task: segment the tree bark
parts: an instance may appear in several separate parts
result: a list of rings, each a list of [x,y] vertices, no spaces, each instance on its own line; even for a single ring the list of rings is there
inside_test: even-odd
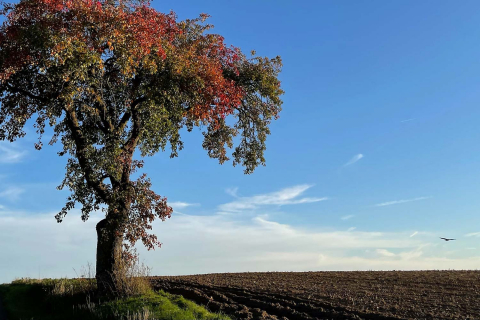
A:
[[[119,223],[112,219],[102,219],[96,226],[97,236],[96,276],[97,287],[100,294],[111,295],[117,295],[119,290],[117,277],[120,275],[123,267],[122,254],[123,246],[123,233],[119,228]]]

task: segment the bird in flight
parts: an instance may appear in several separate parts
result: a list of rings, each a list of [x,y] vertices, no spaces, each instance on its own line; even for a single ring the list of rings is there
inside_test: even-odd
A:
[[[446,241],[456,240],[457,239],[452,239],[441,237],[439,238],[442,239]]]

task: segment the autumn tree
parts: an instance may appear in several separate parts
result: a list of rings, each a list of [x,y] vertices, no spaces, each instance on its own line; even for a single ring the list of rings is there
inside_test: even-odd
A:
[[[247,174],[264,162],[265,142],[271,121],[278,117],[282,101],[278,98],[282,93],[278,76],[281,66],[281,58],[248,57],[237,48],[227,46],[222,36],[208,32],[212,27],[204,22],[208,15],[203,14],[198,19],[178,21],[174,13],[164,14],[153,9],[148,2],[128,0],[22,0],[17,3],[2,3],[1,13],[6,19],[0,29],[0,139],[12,142],[25,135],[24,127],[30,118],[39,136],[35,148],[42,149],[42,135],[48,125],[54,132],[49,144],[60,141],[63,147],[59,155],[68,157],[65,178],[58,188],[72,191],[56,218],[59,223],[76,204],[81,205],[81,218],[86,221],[94,210],[103,210],[106,217],[97,224],[97,250],[96,277],[100,290],[115,287],[110,275],[120,266],[124,251],[140,240],[149,249],[159,245],[157,237],[149,232],[152,221],[157,218],[164,220],[173,213],[166,200],[151,189],[151,182],[144,173],[136,180],[131,179],[133,173],[142,167],[142,161],[134,156],[145,157],[169,148],[171,157],[176,157],[183,146],[180,134],[183,127],[190,131],[196,126],[203,130],[203,147],[210,157],[218,159],[221,164],[228,160],[232,149],[233,165],[242,164]],[[233,145],[234,136],[239,143]]]

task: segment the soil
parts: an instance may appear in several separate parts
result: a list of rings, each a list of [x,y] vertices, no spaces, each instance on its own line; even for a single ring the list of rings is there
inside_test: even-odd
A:
[[[356,319],[390,320],[403,319],[480,319],[480,271],[393,271],[383,272],[369,271],[367,272],[287,272],[214,274],[183,276],[157,277],[150,278],[155,288],[183,296],[205,306],[212,311],[221,311],[238,319]]]

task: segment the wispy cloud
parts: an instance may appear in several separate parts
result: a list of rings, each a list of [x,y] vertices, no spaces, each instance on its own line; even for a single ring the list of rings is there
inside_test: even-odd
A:
[[[401,260],[406,261],[407,261],[420,258],[423,254],[422,248],[423,248],[429,245],[427,244],[423,244],[412,250],[408,250],[402,251],[398,253],[397,254],[385,249],[377,249],[375,250],[376,254],[382,257],[392,258]]]
[[[299,198],[304,192],[312,187],[312,185],[303,184],[305,185],[299,185],[283,189],[279,191],[270,193],[257,195],[249,197],[239,197],[234,201],[227,203],[218,206],[218,210],[222,213],[237,213],[246,210],[253,210],[261,206],[274,205],[282,206],[283,205],[288,205],[317,202],[329,199],[325,197],[320,198],[316,197],[311,197]]]
[[[472,233],[469,233],[464,236],[468,237],[480,237],[480,232],[476,232]]]
[[[234,197],[238,197],[237,192],[238,194],[238,187],[233,187],[235,188],[229,188],[225,189],[225,192],[230,195]]]
[[[344,164],[344,167],[349,166],[355,163],[364,157],[364,155],[362,154],[358,154],[354,156],[351,160]]]
[[[168,206],[169,205],[175,210],[182,209],[193,206],[199,206],[199,204],[198,203],[194,203],[178,202],[168,202]]]
[[[0,163],[16,163],[21,161],[27,153],[26,151],[21,151],[15,148],[4,143],[0,143]]]
[[[350,227],[350,229],[349,227],[347,231],[350,232],[355,230],[357,228],[355,227]]]
[[[341,217],[341,220],[348,220],[354,217],[354,215],[348,215]]]
[[[0,198],[4,198],[10,201],[14,201],[18,200],[21,194],[25,192],[26,191],[22,188],[16,187],[10,187],[0,192]]]
[[[411,237],[409,238],[416,236],[418,233],[418,231],[413,232],[409,237]]]
[[[258,216],[252,219],[252,221],[256,224],[268,230],[272,230],[278,233],[294,235],[295,234],[295,230],[290,226],[286,224],[282,224],[274,221],[270,221],[263,217]]]
[[[399,257],[404,260],[410,260],[418,258],[422,256],[423,255],[423,251],[420,249],[425,246],[423,246],[411,251],[405,251],[398,254]]]
[[[394,257],[395,255],[395,254],[385,249],[376,249],[375,251],[378,255],[388,257]]]
[[[397,200],[385,202],[377,204],[373,205],[377,207],[388,206],[398,204],[423,200],[429,199],[432,197],[417,197],[417,198],[402,200]]]
[[[399,122],[403,123],[408,122],[415,120],[415,118],[409,118],[411,119],[406,119]]]

